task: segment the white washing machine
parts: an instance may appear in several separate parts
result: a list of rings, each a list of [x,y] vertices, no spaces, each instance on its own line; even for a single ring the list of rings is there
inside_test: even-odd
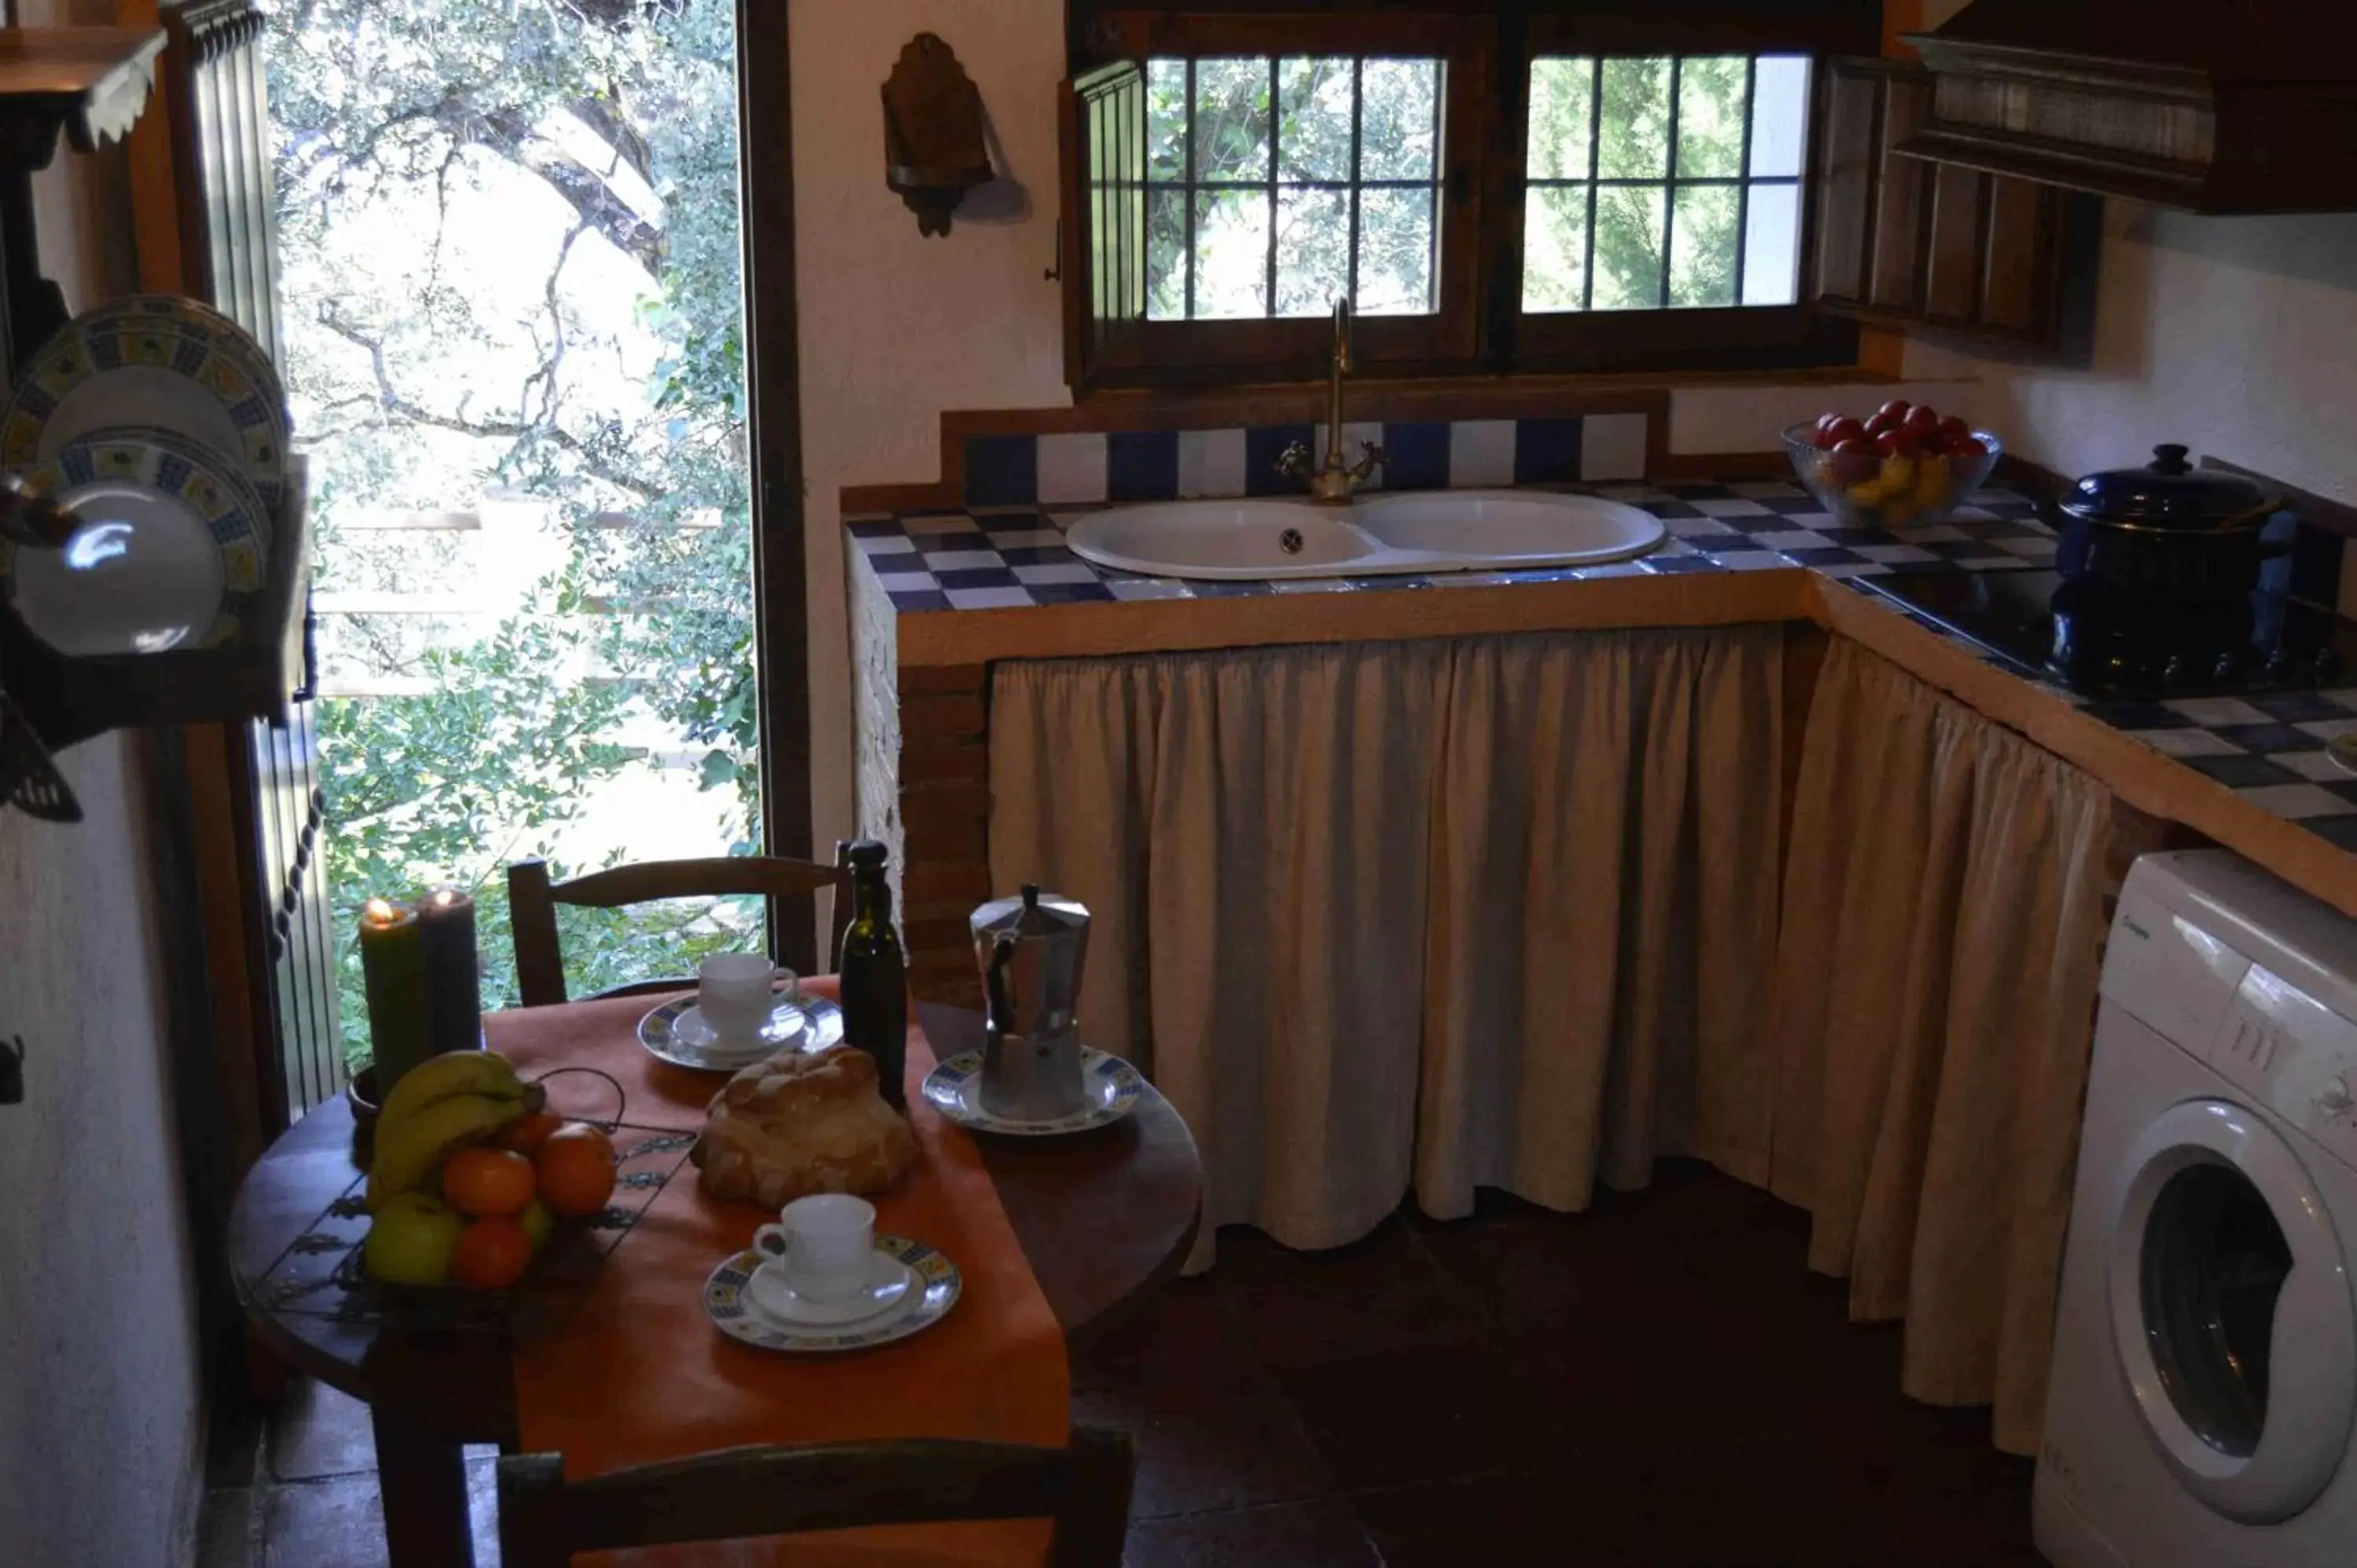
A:
[[[2350,1461],[2357,1386],[2357,1327],[2349,1246],[2357,1230],[2357,925],[2222,851],[2140,859],[2127,880],[2107,949],[2072,1215],[2065,1253],[2046,1428],[2033,1493],[2035,1541],[2057,1568],[2357,1568],[2357,1465]]]

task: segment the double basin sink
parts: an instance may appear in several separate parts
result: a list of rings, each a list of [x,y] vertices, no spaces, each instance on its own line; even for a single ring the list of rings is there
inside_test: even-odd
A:
[[[1659,520],[1631,505],[1582,495],[1514,491],[1440,491],[1364,495],[1345,507],[1282,499],[1184,501],[1118,508],[1091,515],[1071,528],[1066,542],[1079,556],[1100,566],[1148,575],[1213,580],[1257,580],[1502,570],[1597,564],[1638,556],[1660,545],[1667,531]]]

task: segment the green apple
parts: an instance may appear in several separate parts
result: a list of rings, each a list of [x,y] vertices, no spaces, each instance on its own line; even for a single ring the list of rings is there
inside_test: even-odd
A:
[[[524,1230],[535,1256],[543,1250],[554,1230],[554,1217],[544,1205],[536,1197],[514,1217],[517,1224]]]
[[[447,1283],[451,1261],[466,1222],[463,1218],[441,1200],[424,1192],[411,1191],[395,1196],[374,1214],[364,1249],[364,1262],[370,1276],[381,1282],[422,1286],[439,1286]]]

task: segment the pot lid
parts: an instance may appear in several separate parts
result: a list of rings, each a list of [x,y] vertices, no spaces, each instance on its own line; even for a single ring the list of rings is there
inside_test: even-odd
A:
[[[969,922],[976,939],[992,939],[1004,934],[1024,939],[1069,937],[1086,930],[1091,919],[1087,908],[1058,893],[1043,893],[1038,884],[1025,884],[1020,896],[998,899],[975,908]]]
[[[2195,468],[2188,460],[2188,447],[2167,443],[2155,448],[2155,459],[2148,467],[2102,471],[2079,479],[2061,508],[2069,514],[2095,521],[2136,523],[2152,528],[2196,531],[2234,527],[2260,521],[2274,510],[2276,502],[2253,481],[2222,470]]]

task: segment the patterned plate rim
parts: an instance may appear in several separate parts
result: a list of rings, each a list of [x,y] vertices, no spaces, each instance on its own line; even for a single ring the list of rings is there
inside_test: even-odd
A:
[[[722,1066],[688,1054],[673,1041],[671,1023],[697,1001],[693,993],[677,997],[648,1011],[638,1023],[636,1036],[642,1047],[660,1060],[687,1070],[732,1073],[762,1059],[769,1053],[750,1054]],[[840,1006],[825,998],[804,994],[792,1000],[809,1021],[802,1050],[817,1050],[835,1043],[844,1036]],[[662,1026],[662,1039],[654,1038],[651,1027],[660,1021]]]
[[[846,1332],[814,1329],[788,1332],[763,1324],[747,1303],[746,1293],[751,1275],[767,1259],[753,1248],[743,1249],[724,1260],[708,1277],[701,1298],[708,1318],[724,1336],[752,1348],[791,1355],[820,1355],[877,1348],[912,1336],[943,1318],[962,1296],[963,1274],[954,1262],[931,1244],[905,1237],[877,1235],[876,1243],[918,1273],[924,1290],[915,1308],[878,1327]]]
[[[185,304],[172,296],[141,295],[113,301],[69,322],[25,360],[17,381],[0,403],[0,429],[11,429],[21,415],[44,428],[65,393],[48,386],[44,361],[61,349],[73,349],[86,369],[67,390],[117,367],[100,366],[93,343],[139,330],[172,333],[228,362],[248,381],[247,403],[231,403],[198,375],[169,366],[158,366],[220,407],[241,435],[264,427],[274,456],[259,467],[252,450],[221,454],[237,464],[240,477],[257,491],[270,514],[282,503],[291,480],[293,430],[283,385],[275,368],[235,323],[220,318],[231,330],[224,334],[210,321],[166,317],[135,308],[144,301]],[[36,392],[52,404],[48,413],[36,412],[29,401]],[[238,416],[250,404],[261,417],[261,425]]]
[[[213,648],[231,640],[245,626],[266,586],[273,543],[270,507],[250,480],[228,457],[167,427],[134,425],[98,428],[75,438],[52,456],[31,465],[24,472],[63,498],[101,481],[102,475],[76,479],[68,473],[67,454],[102,444],[138,446],[182,462],[217,485],[231,503],[215,517],[207,518],[181,495],[142,477],[136,483],[167,495],[195,512],[217,552],[223,555],[223,591],[213,621],[188,647]],[[254,553],[256,583],[249,587],[236,586],[227,553],[240,543],[250,544]],[[16,591],[14,567],[17,546],[0,538],[0,589],[13,605]],[[233,519],[242,525],[223,533],[223,526]]]
[[[1144,1080],[1132,1063],[1084,1044],[1081,1048],[1081,1067],[1084,1079],[1100,1079],[1110,1085],[1110,1099],[1079,1113],[1046,1122],[1017,1122],[964,1107],[957,1089],[981,1071],[982,1053],[966,1051],[940,1063],[927,1076],[921,1088],[924,1099],[952,1122],[966,1129],[1017,1137],[1061,1136],[1113,1124],[1131,1114],[1141,1097]]]

